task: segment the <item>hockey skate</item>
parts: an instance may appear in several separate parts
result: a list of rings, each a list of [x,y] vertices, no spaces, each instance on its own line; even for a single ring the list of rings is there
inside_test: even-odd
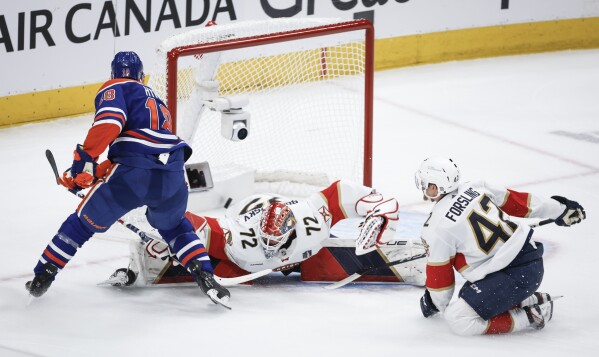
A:
[[[545,303],[550,301],[554,301],[564,296],[551,296],[550,294],[546,293],[539,292],[535,292],[534,294],[527,298],[523,301],[516,307],[518,307],[522,308],[526,306],[541,305]]]
[[[553,300],[552,301],[548,294],[549,299],[550,300],[542,304],[535,304],[531,306],[527,306],[523,307],[524,310],[532,327],[539,330],[545,327],[546,323],[551,320],[553,312]]]
[[[189,265],[189,269],[192,275],[201,289],[215,304],[219,304],[228,309],[232,309],[229,304],[230,295],[229,291],[218,283],[214,278],[213,273],[202,270],[202,265],[200,261],[194,260]]]
[[[45,263],[43,267],[44,269],[43,273],[35,276],[33,280],[27,282],[25,286],[30,295],[34,297],[41,297],[48,289],[52,283],[55,277],[58,272],[58,267],[50,263]]]
[[[106,280],[97,284],[99,286],[111,285],[116,287],[129,286],[133,285],[136,280],[137,276],[133,270],[126,268],[119,268]]]

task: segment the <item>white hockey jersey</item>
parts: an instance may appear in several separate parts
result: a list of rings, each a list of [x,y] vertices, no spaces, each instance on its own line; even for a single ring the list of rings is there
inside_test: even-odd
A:
[[[515,223],[510,220],[510,216],[532,218],[556,218],[563,213],[565,207],[555,200],[502,188],[494,188],[482,181],[461,183],[457,191],[444,197],[434,205],[429,218],[424,225],[422,233],[422,242],[428,251],[427,274],[426,286],[430,293],[434,303],[443,313],[453,295],[455,279],[453,268],[463,275],[469,282],[476,282],[489,274],[505,268],[517,255],[532,232],[528,225]]]
[[[345,181],[337,181],[324,190],[312,195],[306,200],[296,200],[270,194],[257,194],[249,197],[229,208],[224,219],[214,219],[187,213],[187,217],[192,223],[198,234],[206,244],[210,256],[226,261],[234,262],[235,267],[229,264],[227,272],[223,270],[222,260],[215,272],[218,276],[225,277],[236,276],[266,269],[283,270],[298,264],[314,255],[322,248],[324,240],[330,237],[330,229],[342,219],[365,216],[366,212],[357,205],[359,201],[373,192],[372,188]],[[285,202],[291,209],[296,219],[295,236],[280,249],[274,257],[267,259],[259,240],[260,211],[271,201]],[[244,271],[236,271],[235,266],[242,269]]]

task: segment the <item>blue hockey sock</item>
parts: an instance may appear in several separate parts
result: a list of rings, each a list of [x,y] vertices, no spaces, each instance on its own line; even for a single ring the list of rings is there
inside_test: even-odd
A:
[[[34,269],[34,272],[37,276],[43,272],[43,266],[47,261],[61,269],[71,260],[81,246],[94,234],[90,231],[81,223],[75,212],[64,221],[57,234],[52,239],[42,254],[37,264]]]
[[[189,268],[189,263],[194,260],[199,260],[202,265],[202,270],[213,273],[213,269],[209,257],[205,248],[197,236],[193,231],[193,227],[187,219],[183,219],[181,223],[178,226],[171,230],[159,230],[159,232],[172,249],[180,263],[187,268]]]

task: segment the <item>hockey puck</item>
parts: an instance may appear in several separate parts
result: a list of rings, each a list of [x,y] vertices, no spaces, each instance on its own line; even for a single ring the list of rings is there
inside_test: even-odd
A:
[[[228,208],[230,205],[232,201],[232,198],[228,198],[225,203],[224,206],[224,208]]]

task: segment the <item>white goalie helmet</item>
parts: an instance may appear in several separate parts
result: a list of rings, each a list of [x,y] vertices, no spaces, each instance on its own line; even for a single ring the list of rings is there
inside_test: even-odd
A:
[[[443,157],[432,157],[424,160],[415,175],[416,186],[423,191],[424,195],[430,199],[434,199],[442,195],[450,193],[458,188],[460,181],[460,170],[451,158]],[[432,197],[426,194],[429,184],[434,184],[437,186],[438,192],[436,196]]]

